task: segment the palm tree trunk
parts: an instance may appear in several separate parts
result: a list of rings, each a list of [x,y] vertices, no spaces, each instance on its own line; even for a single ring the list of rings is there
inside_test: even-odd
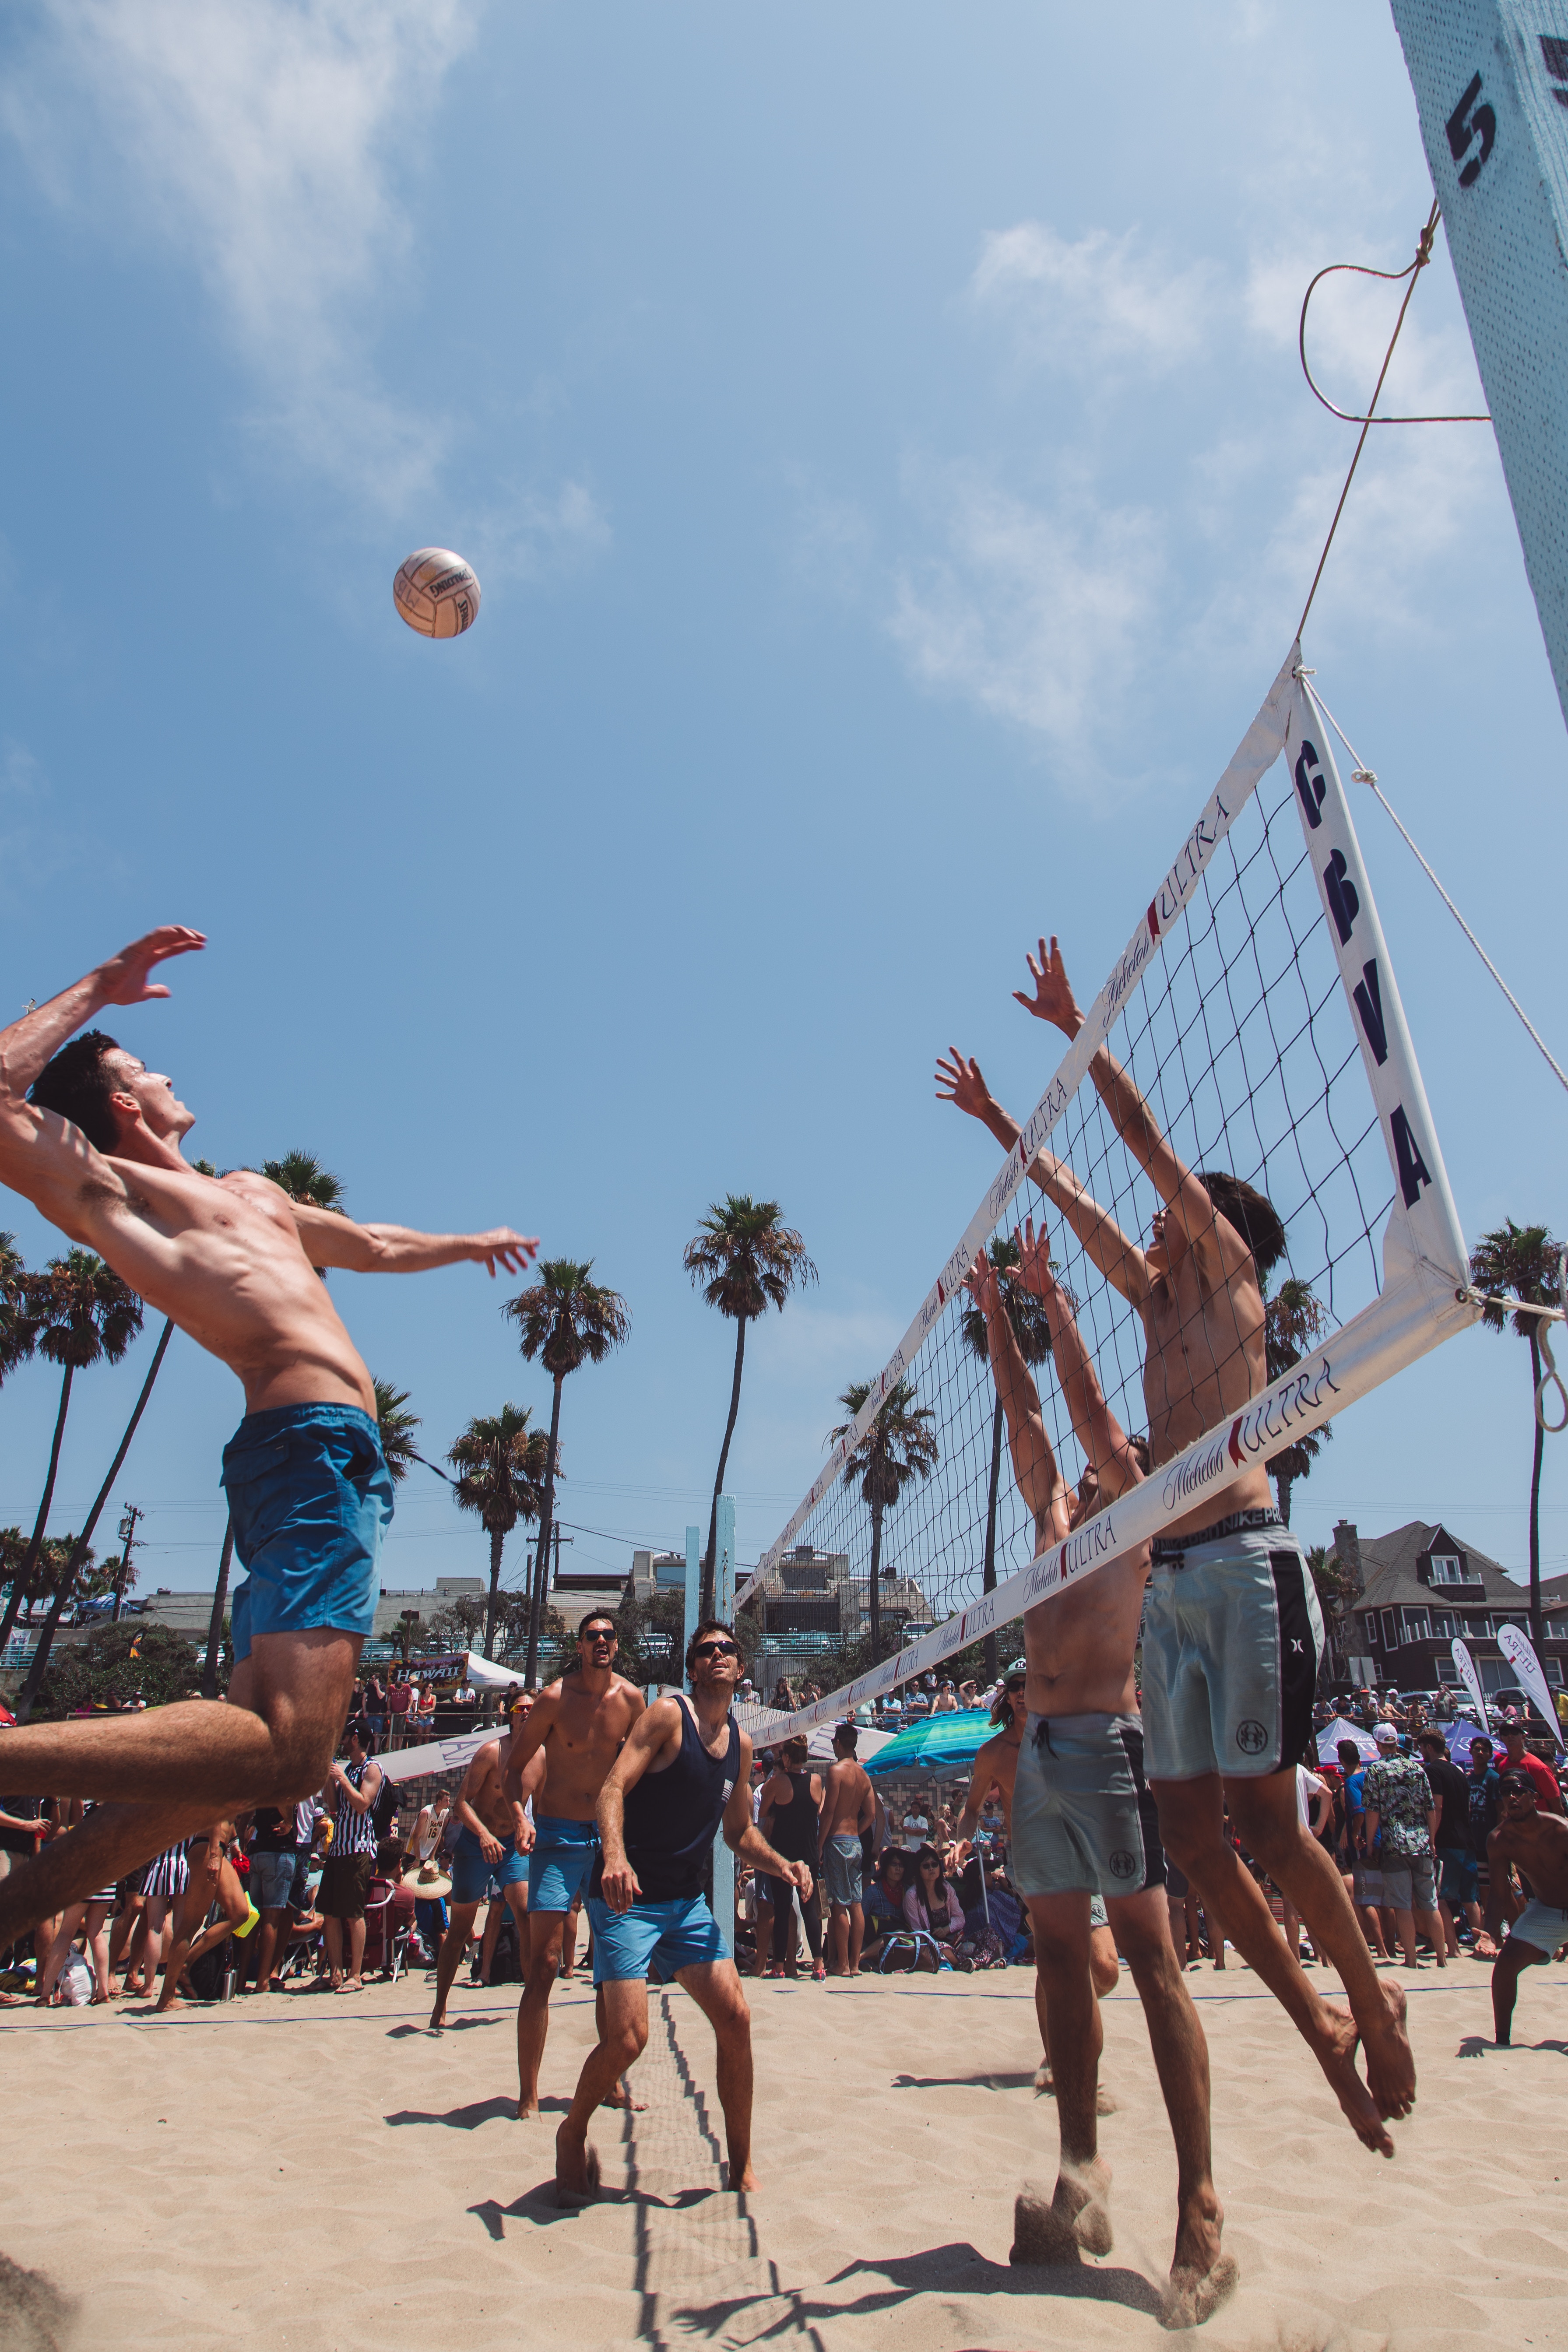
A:
[[[525,1668],[525,1687],[534,1688],[536,1680],[541,1622],[549,1573],[549,1558],[553,1507],[553,1493],[563,1374],[556,1374],[548,1454],[539,1522],[539,1539],[531,1599],[529,1637]]]
[[[204,1698],[216,1699],[218,1695],[217,1685],[223,1628],[235,1543],[234,1527],[231,1517],[226,1523],[208,1631],[201,1688]]]
[[[1004,1430],[1004,1407],[999,1395],[994,1408],[993,1441],[988,1495],[986,1528],[983,1573],[983,1591],[988,1593],[995,1590],[995,1533]],[[995,1684],[999,1676],[997,1635],[992,1631],[984,1639],[984,1669],[988,1685]]]
[[[490,1576],[486,1612],[484,1654],[487,1660],[493,1660],[495,1628],[499,1604],[499,1591],[504,1537],[500,1530],[492,1528],[490,1531]]]
[[[1279,1472],[1276,1476],[1278,1506],[1280,1517],[1286,1527],[1289,1527],[1291,1496],[1293,1478]]]
[[[722,1490],[730,1448],[737,1420],[742,1372],[746,1317],[737,1318],[737,1340],[730,1408],[714,1484],[708,1543],[703,1564],[701,1588],[701,1613],[704,1618],[711,1615],[714,1604],[714,1589],[717,1501]]]
[[[64,1429],[75,1370],[68,1363],[64,1370],[61,1392],[43,1496],[28,1548],[15,1577],[4,1617],[0,1619],[0,1655],[4,1651],[23,1600],[31,1598],[32,1585],[54,1492]]]
[[[1530,1337],[1532,1412],[1534,1430],[1530,1521],[1530,1587],[1529,1612],[1531,1643],[1538,1659],[1544,1660],[1541,1594],[1539,1512],[1539,1494],[1542,1464],[1543,1434],[1540,1415],[1534,1412],[1534,1399],[1538,1391],[1541,1373],[1536,1318],[1531,1317]]]
[[[40,1685],[58,1620],[69,1598],[99,1519],[125,1458],[157,1377],[175,1326],[168,1318],[137,1401],[110,1465],[61,1577],[60,1583],[32,1659],[16,1709],[17,1720],[26,1723]],[[51,1486],[66,1403],[63,1396],[54,1456],[51,1460]]]
[[[868,1592],[869,1612],[869,1631],[873,1665],[881,1663],[881,1639],[879,1590],[879,1577],[883,1506],[874,1503],[871,1507],[872,1536]]]

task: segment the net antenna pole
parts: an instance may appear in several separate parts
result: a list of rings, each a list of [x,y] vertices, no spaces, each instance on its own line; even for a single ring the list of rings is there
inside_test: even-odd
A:
[[[717,1501],[713,1589],[715,1615],[728,1623],[735,1619],[735,1502],[733,1496],[721,1494]],[[735,1876],[733,1853],[725,1841],[721,1825],[713,1841],[712,1908],[727,1947],[733,1945],[735,1909]],[[691,1553],[689,1529],[688,1574],[689,1581]]]
[[[684,1687],[684,1664],[686,1651],[695,1633],[700,1608],[701,1559],[701,1531],[699,1526],[688,1525],[686,1531],[683,1626],[679,1654],[674,1663],[676,1687]]]

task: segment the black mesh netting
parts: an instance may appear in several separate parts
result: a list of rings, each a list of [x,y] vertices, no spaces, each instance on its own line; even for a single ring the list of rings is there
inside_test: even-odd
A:
[[[1227,1170],[1268,1195],[1286,1228],[1287,1255],[1264,1280],[1270,1296],[1289,1278],[1306,1286],[1325,1336],[1367,1305],[1380,1288],[1380,1239],[1394,1197],[1393,1180],[1283,761],[1269,771],[1212,857],[1184,914],[1169,929],[1107,1041],[1188,1168]],[[964,1333],[968,1295],[961,1290],[931,1330],[908,1374],[937,1450],[929,1475],[913,1475],[883,1517],[880,1596],[887,1628],[905,1639],[953,1615],[982,1591],[996,1431],[995,1396],[988,1363]],[[865,1633],[872,1519],[859,1480],[837,1480],[764,1582],[764,1648],[786,1671],[805,1670]],[[995,1236],[1014,1236],[1028,1215],[1044,1230],[1110,1407],[1129,1432],[1144,1432],[1142,1321],[1087,1255],[1059,1210],[1027,1181],[1004,1213]],[[1086,1076],[1047,1141],[1132,1240],[1146,1240],[1159,1199]],[[1017,1489],[1005,1437],[995,1493],[994,1581],[1026,1565],[1036,1553],[1034,1518]],[[1069,1483],[1084,1465],[1048,1356],[1032,1368],[1047,1428]],[[1041,1026],[1042,1084],[1065,1044],[1058,1031]],[[977,1170],[995,1149],[977,1129]],[[846,1377],[875,1378],[880,1366],[845,1366]],[[824,1423],[852,1417],[825,1399]],[[1095,976],[1072,971],[1086,1004]],[[1010,1112],[1026,1118],[1034,1105],[1011,1103]]]

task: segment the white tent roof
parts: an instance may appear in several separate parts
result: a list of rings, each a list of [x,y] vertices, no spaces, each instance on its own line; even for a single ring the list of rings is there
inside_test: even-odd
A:
[[[504,1688],[514,1685],[521,1688],[523,1685],[522,1677],[515,1669],[504,1668],[471,1651],[466,1654],[465,1674],[468,1682],[477,1688]]]

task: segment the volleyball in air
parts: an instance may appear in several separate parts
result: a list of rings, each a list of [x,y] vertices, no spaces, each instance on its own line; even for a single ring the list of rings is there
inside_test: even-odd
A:
[[[458,554],[441,548],[427,548],[411,554],[398,569],[394,584],[394,598],[398,614],[413,630],[429,638],[451,638],[468,630],[477,616],[480,601],[480,585],[471,567]]]

